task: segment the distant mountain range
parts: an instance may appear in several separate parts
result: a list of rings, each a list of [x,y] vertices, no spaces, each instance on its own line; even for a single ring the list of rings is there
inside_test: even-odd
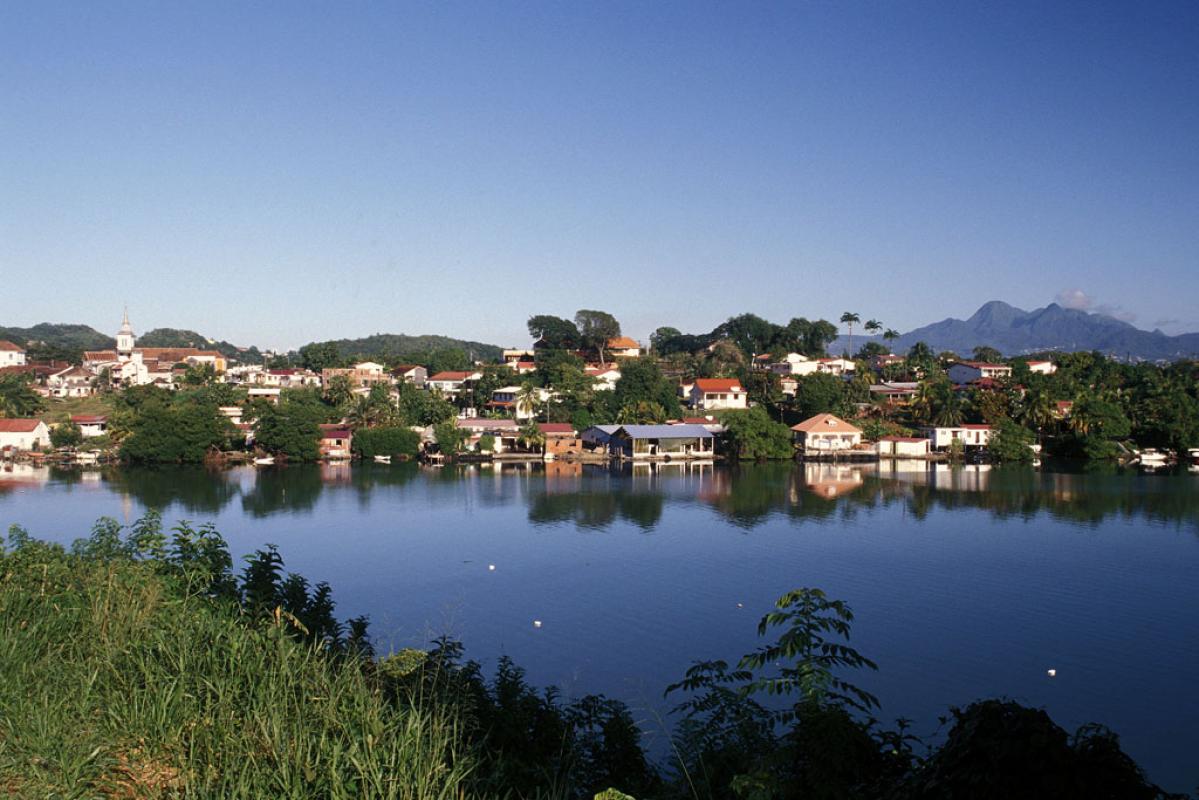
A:
[[[1009,356],[1047,351],[1097,351],[1122,358],[1128,357],[1152,361],[1199,357],[1199,332],[1170,337],[1159,330],[1146,331],[1107,315],[1065,308],[1056,303],[1031,311],[1025,311],[1001,301],[992,301],[985,304],[966,320],[950,318],[904,333],[891,347],[896,352],[904,352],[919,340],[927,343],[934,352],[951,351],[966,356],[977,346],[990,346]],[[846,337],[842,337],[834,344],[833,352],[840,352],[847,344]],[[855,349],[868,339],[855,334]]]

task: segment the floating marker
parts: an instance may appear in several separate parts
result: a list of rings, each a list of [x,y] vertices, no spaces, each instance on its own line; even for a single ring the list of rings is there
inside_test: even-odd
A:
[[[532,625],[536,628],[541,628],[542,626],[542,621],[540,620],[534,620]]]
[[[491,571],[495,571],[496,567],[493,563],[488,565],[488,570]]]
[[[1051,668],[1047,670],[1047,673],[1048,677],[1052,678],[1056,676],[1056,669]]]
[[[742,608],[744,607],[742,603],[738,602],[736,605],[737,608]]]

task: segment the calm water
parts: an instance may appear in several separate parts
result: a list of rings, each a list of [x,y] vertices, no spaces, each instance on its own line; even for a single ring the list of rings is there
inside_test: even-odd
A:
[[[290,570],[333,584],[341,617],[368,613],[377,645],[423,645],[432,634],[451,633],[486,664],[505,652],[527,668],[534,683],[559,685],[567,695],[604,692],[642,709],[662,709],[661,690],[698,658],[734,658],[756,646],[755,623],[776,597],[793,588],[812,585],[849,602],[857,613],[852,643],[881,666],[856,680],[883,699],[883,718],[913,718],[919,733],[930,734],[947,706],[986,696],[1006,696],[1046,708],[1067,730],[1090,720],[1110,725],[1155,780],[1176,791],[1199,785],[1199,546],[1199,477],[1186,475],[1072,474],[972,467],[928,472],[923,468],[669,467],[631,471],[553,464],[546,468],[434,470],[373,465],[216,472],[182,468],[79,473],[23,470],[0,474],[0,526],[20,523],[42,538],[67,542],[84,534],[101,514],[132,521],[147,507],[162,508],[168,520],[214,521],[238,556],[270,543],[278,544]]]

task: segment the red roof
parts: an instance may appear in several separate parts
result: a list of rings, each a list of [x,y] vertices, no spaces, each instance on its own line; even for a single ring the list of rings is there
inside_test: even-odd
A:
[[[980,369],[984,368],[993,369],[1010,369],[1009,365],[985,362],[969,361],[959,361],[958,364]]]
[[[703,392],[712,392],[743,391],[738,379],[728,379],[702,378],[695,381],[694,386]]]
[[[696,424],[700,425],[717,424],[717,422],[714,418],[706,417],[684,417],[681,421],[682,424]]]
[[[24,348],[20,347],[13,343],[5,340],[0,340],[0,351],[17,352],[24,352]]]
[[[429,379],[431,381],[464,381],[473,373],[461,371],[444,371],[436,374]]]
[[[575,431],[572,424],[568,423],[538,423],[538,428],[543,434],[566,435],[573,435]]]
[[[70,419],[72,423],[81,424],[102,424],[107,421],[107,417],[104,415],[71,415]]]
[[[622,336],[609,339],[607,343],[607,348],[612,349],[638,349],[641,347],[635,339]]]
[[[791,426],[791,430],[799,432],[808,433],[815,431],[854,434],[861,434],[860,429],[831,414],[823,413],[812,417],[798,424]]]
[[[329,428],[327,429],[322,426],[321,435],[321,439],[346,439],[352,437],[352,431],[347,428]]]
[[[35,431],[42,421],[38,419],[10,418],[0,418],[0,433],[27,433]]]

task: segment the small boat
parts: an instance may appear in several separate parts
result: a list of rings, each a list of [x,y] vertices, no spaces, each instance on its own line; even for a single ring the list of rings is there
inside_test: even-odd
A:
[[[1146,467],[1158,467],[1165,466],[1167,462],[1167,455],[1164,453],[1155,449],[1147,449],[1142,451],[1139,457],[1139,464]]]
[[[272,465],[276,462],[273,456],[268,456],[266,457],[257,457],[253,459],[253,463],[257,466],[267,466]]]
[[[392,461],[392,457],[389,455],[374,455],[373,460],[377,463],[386,464],[390,464]]]

